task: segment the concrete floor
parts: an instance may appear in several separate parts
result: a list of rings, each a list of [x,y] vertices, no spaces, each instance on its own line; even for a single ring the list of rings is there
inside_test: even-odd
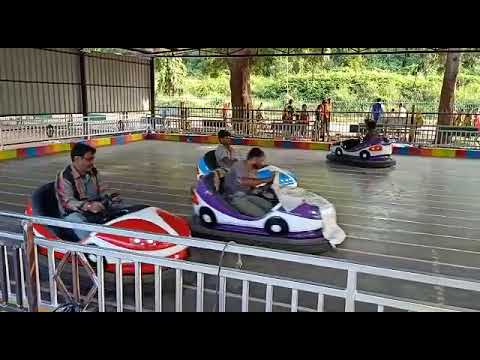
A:
[[[480,195],[477,191],[480,181],[480,162],[476,160],[445,159],[398,156],[395,169],[362,169],[326,164],[326,152],[273,149],[266,149],[268,162],[296,172],[300,180],[300,186],[324,196],[336,206],[340,226],[346,231],[348,238],[342,246],[325,256],[376,266],[480,280],[479,254],[480,250]],[[131,203],[147,203],[184,216],[191,216],[190,188],[194,181],[195,161],[214,146],[208,145],[145,141],[121,146],[100,148],[97,157],[97,166],[112,189],[121,193],[124,199]],[[0,210],[21,212],[34,188],[54,179],[56,172],[69,162],[68,154],[0,163]],[[480,309],[480,296],[467,292],[370,277],[359,277],[360,286],[366,290],[442,304]],[[345,285],[345,273],[249,257],[243,257],[244,269],[265,273],[283,275],[331,285]],[[186,273],[184,277],[184,310],[194,310],[195,302],[195,275]],[[164,277],[164,310],[173,310],[174,289],[174,273],[165,272]],[[218,253],[192,248],[192,260],[218,265]],[[276,302],[290,304],[290,292],[275,288],[274,298]],[[326,310],[341,311],[344,302],[328,297],[325,304]],[[152,285],[145,279],[144,300],[146,309],[153,308],[151,301]],[[301,293],[299,305],[316,308],[315,298]],[[0,219],[0,230],[18,230],[19,226],[6,219]],[[265,287],[251,286],[251,295],[260,299],[265,297]],[[133,286],[125,285],[125,304],[133,304]],[[227,303],[229,310],[240,310],[240,301],[234,297],[229,297]],[[241,284],[229,280],[228,291],[236,294],[241,293]],[[251,309],[261,311],[265,306],[260,300],[252,302]],[[115,298],[115,287],[113,282],[107,288],[107,298]],[[215,290],[215,278],[206,278],[204,286]],[[376,308],[365,304],[357,304],[358,311],[370,311]],[[237,257],[226,256],[225,266],[234,266]],[[212,305],[213,295],[205,295],[206,310]],[[240,154],[246,154],[248,147],[238,147]],[[274,310],[289,311],[286,307],[274,306]]]

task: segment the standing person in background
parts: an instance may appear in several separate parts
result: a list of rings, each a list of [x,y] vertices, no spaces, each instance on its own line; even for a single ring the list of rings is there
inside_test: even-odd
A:
[[[322,100],[322,102],[320,105],[320,110],[319,108],[320,113],[321,123],[321,133],[322,141],[326,141],[326,129],[325,108],[326,110],[325,104],[325,100]]]
[[[190,127],[188,121],[188,111],[187,109],[184,101],[180,102],[180,111],[181,125],[181,129],[184,130],[189,130]]]
[[[325,100],[322,100],[321,108],[322,128],[322,133],[323,141],[328,141],[329,135],[329,120],[328,107],[327,100],[323,99]]]
[[[262,124],[264,119],[263,110],[263,103],[260,103],[255,113],[255,120],[253,126],[253,130],[254,136],[258,136],[260,135],[259,133],[263,128]]]
[[[327,98],[327,103],[329,107],[330,112],[333,113],[333,102],[331,98]]]
[[[325,102],[324,106],[325,108],[325,125],[327,137],[329,138],[330,123],[331,119],[332,113],[333,108],[332,107],[333,105],[331,101],[331,98],[328,98]]]
[[[308,133],[308,127],[310,120],[306,104],[303,104],[301,114],[300,112],[300,117],[299,121],[300,127],[299,132],[301,137],[304,138]]]
[[[289,138],[292,136],[293,130],[294,118],[295,110],[293,104],[293,99],[290,99],[286,107],[286,119],[283,124],[285,124],[283,134],[284,138]]]
[[[454,125],[455,126],[459,127],[463,125],[462,124],[464,120],[464,115],[462,113],[458,113],[458,114],[455,120]]]
[[[229,105],[231,105],[227,102],[224,102],[223,108],[222,109],[222,113],[223,123],[224,127],[227,127],[227,123],[228,115]]]
[[[400,103],[399,108],[399,117],[402,118],[406,118],[408,117],[407,110],[404,106],[403,103]]]
[[[262,107],[263,109],[263,103],[260,103],[260,104],[257,109],[256,114],[256,119],[259,120],[263,120],[263,112]]]
[[[292,121],[295,113],[295,109],[293,103],[293,99],[290,99],[288,102],[287,107],[287,111],[289,115]]]
[[[315,114],[315,122],[312,136],[315,141],[319,141],[320,139],[320,132],[321,134],[323,128],[322,113],[323,111],[322,104],[319,104],[316,109]],[[324,134],[321,135],[322,141],[324,140]]]
[[[372,106],[371,110],[372,120],[376,123],[377,123],[383,118],[385,111],[384,105],[383,104],[381,98],[378,98],[374,104]]]
[[[417,130],[421,128],[422,128],[424,124],[424,121],[421,113],[419,112],[418,111],[415,115],[415,119],[414,128],[413,132],[411,129],[410,134],[410,141],[412,142],[416,142],[417,140],[418,135],[422,133]]]
[[[467,114],[466,114],[463,122],[463,126],[468,127],[472,127],[473,125],[473,121],[472,114],[469,113],[471,112],[467,112]]]
[[[474,127],[476,127],[480,132],[480,111],[478,110],[476,111],[477,113],[474,118]]]

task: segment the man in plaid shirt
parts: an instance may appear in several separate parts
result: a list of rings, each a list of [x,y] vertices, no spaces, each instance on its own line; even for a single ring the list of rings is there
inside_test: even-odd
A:
[[[82,223],[92,222],[96,215],[106,212],[107,210],[101,201],[105,199],[106,193],[101,180],[100,180],[98,172],[94,165],[96,149],[84,143],[76,143],[71,151],[71,157],[72,163],[56,175],[55,187],[57,200],[60,213],[64,220],[73,222]],[[73,230],[80,240],[84,239],[89,235],[89,231],[77,230]],[[115,196],[113,201],[119,206],[121,202],[119,197]]]

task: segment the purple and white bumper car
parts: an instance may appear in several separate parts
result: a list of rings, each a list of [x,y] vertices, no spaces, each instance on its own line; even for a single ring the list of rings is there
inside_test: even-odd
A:
[[[317,254],[325,252],[342,243],[346,236],[344,232],[336,223],[336,211],[332,204],[325,199],[301,188],[280,187],[279,176],[277,172],[274,182],[268,189],[266,199],[272,201],[273,209],[261,218],[255,218],[241,213],[230,204],[222,194],[222,182],[215,178],[215,172],[199,179],[195,187],[192,191],[192,200],[194,213],[192,225],[193,234],[226,241],[235,241],[240,243],[258,245],[266,247]]]
[[[386,168],[396,165],[396,161],[392,157],[393,150],[392,143],[387,139],[380,136],[369,141],[362,141],[359,139],[351,139],[332,145],[331,152],[327,155],[327,159],[332,162],[368,168]]]

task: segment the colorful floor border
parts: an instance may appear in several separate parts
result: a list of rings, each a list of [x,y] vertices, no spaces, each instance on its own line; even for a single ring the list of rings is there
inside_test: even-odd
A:
[[[329,151],[331,144],[319,142],[281,140],[265,139],[233,138],[232,144],[237,145],[256,146],[268,148],[298,149],[307,150],[318,150]],[[402,155],[445,158],[480,158],[480,150],[456,149],[434,148],[398,147],[394,146],[393,150],[393,154],[398,155]],[[207,135],[191,135],[169,134],[148,134],[146,140],[152,140],[171,141],[192,143],[211,144],[218,144],[217,136]]]
[[[404,147],[393,147],[393,154],[397,155],[420,156],[425,157],[452,158],[463,158],[476,159],[480,158],[480,150],[463,149],[433,148]]]
[[[242,138],[232,138],[232,144],[234,145],[257,146],[267,148],[301,149],[306,150],[321,150],[328,151],[330,147],[330,143],[295,141],[284,140],[264,139]],[[172,141],[177,142],[196,143],[203,144],[218,144],[218,138],[214,135],[190,135],[168,134],[150,134],[145,138],[149,140]]]
[[[145,140],[153,140],[205,144],[218,144],[217,136],[209,135],[191,135],[169,134],[142,134],[138,133],[111,137],[105,137],[82,141],[96,147],[127,144],[133,142]],[[401,155],[444,158],[457,158],[480,159],[480,150],[458,149],[432,148],[420,148],[409,146],[394,146],[393,151],[393,155]],[[267,148],[297,149],[306,150],[319,150],[328,151],[330,148],[330,143],[298,141],[265,139],[233,138],[233,145],[255,146]],[[54,144],[32,147],[0,151],[0,160],[22,159],[56,154],[70,151],[72,146],[76,142],[67,142],[69,143]]]
[[[71,148],[76,142],[69,142],[67,143],[53,144],[31,147],[0,151],[0,160],[23,159],[56,154],[64,152],[69,152]],[[127,135],[124,135],[112,137],[105,137],[88,140],[82,140],[81,142],[87,143],[92,146],[97,148],[98,147],[127,144],[132,142],[144,140],[146,136],[143,134],[131,134]]]

